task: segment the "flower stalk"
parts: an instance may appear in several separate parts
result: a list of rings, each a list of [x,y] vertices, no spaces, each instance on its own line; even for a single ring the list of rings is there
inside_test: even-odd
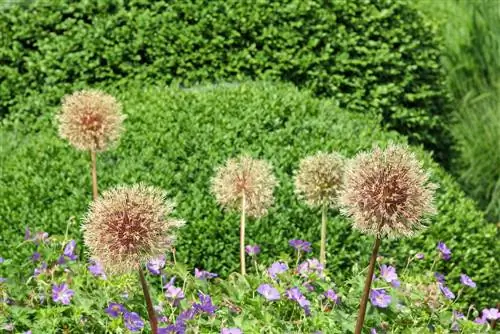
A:
[[[242,195],[241,206],[241,210],[240,231],[240,259],[241,273],[242,275],[246,275],[245,251],[245,231],[246,209],[246,197],[244,192]]]
[[[148,316],[152,331],[153,334],[157,334],[158,332],[158,323],[153,306],[147,283],[145,279],[143,271],[141,266],[139,266],[139,276],[147,308]]]
[[[326,247],[327,219],[327,208],[326,203],[323,203],[321,211],[322,211],[321,235],[320,254],[320,261],[323,266],[327,265],[326,264]]]
[[[361,334],[364,322],[366,311],[367,304],[371,287],[377,255],[378,255],[378,250],[380,246],[381,242],[380,236],[377,236],[373,247],[372,254],[370,260],[368,271],[366,278],[362,297],[360,303],[356,325],[354,334]]]
[[[91,168],[92,184],[92,188],[93,200],[96,200],[98,196],[97,176],[96,156],[96,151],[94,150],[90,150],[91,162]]]

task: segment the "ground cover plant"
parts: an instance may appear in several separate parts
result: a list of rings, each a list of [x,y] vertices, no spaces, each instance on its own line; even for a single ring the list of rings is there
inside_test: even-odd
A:
[[[126,131],[115,149],[100,154],[97,163],[100,188],[106,189],[117,184],[145,182],[168,190],[168,196],[178,203],[177,213],[188,222],[180,232],[175,252],[177,259],[191,268],[196,267],[215,272],[224,277],[238,269],[238,248],[226,245],[238,245],[238,215],[222,212],[210,192],[210,185],[216,167],[224,164],[226,159],[250,152],[255,158],[264,158],[271,163],[279,185],[275,191],[275,202],[266,216],[247,224],[247,244],[259,244],[263,250],[259,257],[266,264],[288,249],[287,241],[298,237],[312,242],[311,249],[320,249],[320,225],[318,210],[309,208],[295,194],[295,173],[302,159],[321,150],[328,152],[338,151],[346,157],[352,157],[357,151],[370,149],[373,144],[385,145],[391,140],[404,144],[405,139],[394,133],[381,130],[376,119],[340,111],[332,101],[317,99],[290,86],[261,83],[238,85],[202,86],[187,90],[175,88],[145,87],[132,85],[122,92],[114,94],[124,107]],[[19,245],[24,224],[35,230],[56,234],[64,233],[67,221],[85,214],[91,193],[88,155],[75,151],[58,137],[56,124],[52,123],[53,115],[61,107],[48,105],[42,95],[35,108],[46,108],[51,117],[42,118],[28,128],[17,121],[5,122],[0,132],[1,150],[2,231],[1,255],[10,260],[12,265],[2,267],[3,276],[16,277],[16,268],[23,265],[30,255]],[[458,291],[460,273],[467,272],[479,287],[460,298],[467,302],[473,302],[479,307],[491,306],[499,292],[495,284],[499,272],[494,260],[497,252],[495,227],[485,223],[483,216],[463,194],[454,181],[423,152],[416,149],[419,158],[431,172],[431,181],[439,185],[436,195],[437,214],[427,230],[412,240],[388,241],[381,255],[392,257],[399,263],[404,263],[411,254],[434,251],[438,240],[445,240],[454,253],[451,258],[461,258],[456,262],[437,262],[435,270],[449,272],[451,290]],[[346,227],[350,223],[335,210],[328,210],[327,266],[339,279],[349,277],[353,267],[370,250],[371,240]],[[71,235],[80,242],[80,231],[73,227]]]
[[[0,74],[0,117],[9,114],[23,118],[28,114],[46,112],[39,109],[26,108],[25,98],[47,92],[51,103],[58,103],[61,95],[68,94],[78,87],[115,84],[125,78],[133,78],[153,84],[179,82],[187,86],[200,82],[219,82],[224,80],[261,79],[286,81],[312,90],[316,95],[334,98],[344,110],[382,116],[379,122],[408,136],[411,142],[424,143],[427,148],[434,151],[440,161],[448,161],[449,138],[446,131],[449,113],[442,69],[439,64],[440,46],[432,27],[406,0],[390,1],[291,1],[284,5],[282,1],[248,2],[235,0],[205,1],[115,1],[109,0],[72,2],[62,1],[35,1],[25,6],[10,5],[0,11]]]

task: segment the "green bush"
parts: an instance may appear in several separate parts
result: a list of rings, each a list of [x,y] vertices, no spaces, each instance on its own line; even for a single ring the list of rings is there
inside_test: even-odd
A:
[[[75,3],[58,0],[50,3],[39,1],[23,7],[11,6],[0,12],[0,116],[18,112],[17,104],[30,95],[61,87],[69,92],[77,82],[92,85],[102,82],[113,82],[125,77],[132,77],[153,83],[170,83],[175,79],[185,85],[210,81],[253,79],[281,80],[311,89],[316,95],[335,98],[343,110],[380,115],[383,124],[408,136],[411,142],[424,143],[427,148],[435,151],[441,161],[449,143],[445,132],[448,110],[439,61],[440,51],[431,26],[405,0],[359,1],[341,0],[324,2],[315,0],[271,1],[143,1],[82,1]],[[54,95],[52,102],[57,102],[59,97]]]
[[[288,86],[261,84],[226,85],[186,89],[144,88],[129,87],[115,93],[122,102],[127,115],[126,132],[117,149],[98,155],[98,173],[100,190],[123,182],[129,184],[141,181],[166,189],[178,204],[177,214],[188,221],[180,236],[177,251],[179,261],[224,275],[238,269],[238,215],[223,213],[210,193],[210,180],[216,167],[231,157],[246,151],[255,157],[269,159],[281,184],[276,191],[276,202],[268,215],[260,220],[247,222],[247,242],[260,244],[264,250],[261,259],[266,262],[282,252],[291,253],[287,240],[300,238],[314,242],[315,252],[319,249],[320,215],[297,200],[293,188],[293,171],[297,168],[300,159],[319,150],[337,150],[347,156],[391,141],[406,142],[394,132],[384,132],[378,125],[378,120],[365,115],[342,112],[332,101],[316,99],[310,93]],[[22,262],[30,256],[14,248],[22,239],[24,227],[56,233],[63,233],[67,222],[72,216],[79,220],[85,212],[91,198],[89,155],[75,150],[57,137],[57,129],[52,120],[55,109],[45,105],[43,95],[36,107],[48,111],[35,124],[27,126],[20,122],[4,124],[0,129],[0,213],[2,228],[0,250],[2,256]],[[498,246],[495,226],[486,223],[482,215],[460,190],[455,182],[424,153],[419,150],[419,154],[433,173],[433,180],[440,185],[437,198],[439,213],[428,230],[414,239],[382,242],[382,255],[394,256],[403,264],[410,255],[421,251],[433,257],[437,242],[443,239],[453,251],[453,257],[460,258],[453,265],[440,261],[436,270],[446,270],[455,284],[461,271],[468,274],[480,284],[472,299],[482,303],[498,291],[498,267],[495,263]],[[339,276],[348,275],[353,265],[359,263],[363,266],[367,263],[372,240],[351,229],[349,222],[331,210],[328,236],[329,268]],[[79,236],[79,228],[73,227],[71,233]]]

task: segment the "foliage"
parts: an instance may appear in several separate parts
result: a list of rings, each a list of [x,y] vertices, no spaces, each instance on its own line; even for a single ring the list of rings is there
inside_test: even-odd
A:
[[[471,196],[477,200],[493,222],[498,222],[500,218],[500,157],[497,146],[500,141],[500,56],[500,2],[487,0],[473,1],[437,1],[421,0],[417,2],[422,10],[438,24],[445,43],[443,65],[447,72],[447,83],[453,96],[456,110],[454,114],[455,121],[452,131],[459,155],[453,169],[457,173],[464,188]]]
[[[335,271],[326,271],[319,267],[306,269],[303,264],[316,262],[312,254],[302,254],[298,267],[290,257],[292,248],[279,259],[290,268],[272,277],[269,273],[268,264],[262,262],[258,255],[251,258],[252,267],[250,275],[244,277],[234,273],[225,279],[206,279],[190,274],[192,268],[172,263],[172,257],[167,258],[166,267],[158,266],[159,272],[150,271],[147,277],[151,287],[152,297],[160,322],[160,327],[178,326],[174,333],[185,333],[179,327],[184,327],[188,333],[220,333],[222,328],[239,328],[245,333],[318,333],[349,333],[354,327],[359,298],[362,291],[364,272],[355,265],[348,280],[340,280]],[[147,316],[137,275],[107,276],[92,270],[82,255],[83,250],[78,244],[75,251],[68,253],[65,246],[72,236],[66,234],[51,236],[38,244],[29,240],[19,245],[21,249],[42,254],[37,260],[26,259],[16,273],[18,277],[8,277],[0,286],[0,329],[14,328],[16,332],[30,330],[34,333],[54,333],[60,330],[78,333],[127,333],[122,315],[109,313],[104,310],[112,303],[119,303],[129,312],[137,312],[144,320]],[[441,261],[436,250],[422,258],[412,257],[405,263],[396,263],[390,258],[379,258],[373,290],[385,289],[391,300],[387,308],[379,307],[373,301],[369,304],[365,326],[383,333],[447,332],[452,328],[460,328],[462,333],[489,333],[488,322],[482,325],[473,322],[474,317],[480,316],[480,309],[468,305],[461,299],[475,289],[462,283],[460,290],[451,291],[456,295],[450,300],[441,292],[433,271],[436,262]],[[54,300],[53,285],[64,283],[74,292],[66,305]],[[269,284],[279,292],[279,299],[271,302],[258,292],[260,284]],[[302,304],[288,297],[287,291],[295,287],[300,290]],[[211,310],[200,302],[200,293],[210,297],[215,309]],[[173,300],[167,283],[174,277],[172,285],[176,289],[177,301]],[[64,263],[57,263],[65,248],[64,255],[77,255],[75,260],[66,259]],[[13,261],[5,259],[0,268],[11,266]],[[42,261],[48,264],[46,270],[40,270]],[[191,316],[186,316],[189,310],[198,310]],[[145,320],[145,331],[149,329]],[[329,290],[329,298],[324,295]]]
[[[287,86],[258,83],[201,86],[187,90],[157,87],[145,88],[140,84],[123,88],[123,93],[112,92],[124,106],[126,132],[116,149],[98,155],[99,190],[120,184],[132,184],[140,181],[163,188],[177,203],[177,215],[188,222],[180,234],[177,254],[179,261],[226,275],[238,267],[238,215],[225,213],[219,208],[210,192],[210,180],[216,168],[229,158],[244,153],[270,161],[280,184],[275,192],[276,203],[265,218],[247,222],[247,244],[257,243],[276,254],[284,250],[283,242],[299,234],[319,248],[320,213],[302,203],[294,193],[293,174],[302,158],[318,151],[337,151],[350,158],[357,152],[392,141],[404,143],[404,139],[394,133],[381,131],[375,119],[340,111],[332,101],[315,99],[309,94]],[[46,115],[29,126],[17,120],[5,123],[0,130],[0,186],[2,238],[0,253],[22,263],[27,255],[13,247],[19,240],[21,231],[27,226],[53,233],[62,232],[71,217],[81,218],[91,198],[89,156],[75,150],[57,136],[57,128],[52,119],[56,109],[49,106],[43,96],[31,106],[46,111]],[[482,304],[498,291],[496,281],[499,273],[494,256],[498,253],[497,232],[495,226],[486,224],[482,215],[464,195],[450,176],[432,162],[428,154],[418,151],[419,156],[432,171],[431,181],[439,185],[436,203],[439,212],[428,230],[416,238],[383,243],[383,255],[391,255],[402,261],[415,252],[433,250],[439,240],[446,239],[462,261],[446,268],[455,280],[462,271],[474,271],[473,278],[484,285],[474,295],[475,302]],[[354,264],[369,260],[362,257],[370,251],[371,239],[350,228],[350,222],[331,209],[329,217],[327,248],[330,252],[327,265],[341,275],[348,275]],[[75,225],[71,233],[80,237],[79,229]],[[263,252],[262,259],[267,261],[272,254]]]
[[[343,0],[323,2],[315,0],[273,1],[148,1],[114,1],[109,0],[70,2],[59,0],[49,2],[39,1],[23,7],[11,6],[0,12],[0,60],[0,116],[11,113],[24,118],[24,113],[46,112],[42,110],[21,109],[26,96],[62,89],[68,94],[78,85],[85,84],[91,86],[104,82],[111,84],[127,76],[152,83],[170,83],[175,80],[185,85],[209,81],[253,79],[281,80],[309,88],[317,95],[335,98],[343,110],[380,115],[383,124],[408,136],[411,142],[424,143],[427,148],[435,151],[437,159],[445,162],[449,139],[445,132],[448,116],[447,97],[444,91],[444,79],[439,63],[439,44],[429,23],[404,0],[354,1]],[[50,96],[50,103],[56,103],[61,96],[54,94]]]

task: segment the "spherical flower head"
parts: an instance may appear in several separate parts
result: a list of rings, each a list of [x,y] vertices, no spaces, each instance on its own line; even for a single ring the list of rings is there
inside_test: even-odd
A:
[[[320,207],[323,205],[330,207],[336,207],[338,194],[341,188],[345,162],[345,160],[339,153],[328,153],[318,152],[317,154],[307,157],[301,161],[295,177],[295,190],[299,198],[305,200],[306,204],[311,207]]]
[[[395,237],[400,236],[410,236],[422,229],[429,215],[435,213],[433,198],[436,186],[429,182],[429,176],[423,169],[413,153],[406,147],[391,144],[384,150],[377,148],[370,152],[360,153],[347,164],[344,176],[344,187],[340,194],[339,200],[344,214],[353,218],[353,226],[365,233],[381,236]]]
[[[272,168],[270,164],[263,160],[258,160],[246,155],[237,158],[228,160],[225,165],[218,168],[215,176],[212,180],[212,191],[220,205],[229,210],[240,211],[243,195],[245,199],[246,214],[251,217],[259,217],[265,215],[268,209],[274,201],[273,191],[277,183],[275,176],[272,173]]]
[[[120,186],[104,192],[97,200],[92,203],[83,223],[83,228],[84,241],[89,250],[91,257],[99,262],[107,273],[116,274],[126,273],[138,269],[140,265],[150,259],[159,257],[170,250],[175,240],[174,230],[184,224],[183,220],[174,219],[170,217],[174,207],[173,203],[166,200],[165,192],[154,187],[139,184],[131,186]]]
[[[61,137],[67,140],[76,148],[80,150],[84,150],[103,151],[118,139],[122,131],[122,124],[125,118],[121,111],[122,108],[120,104],[114,97],[97,90],[83,90],[64,97],[62,103],[62,108],[57,117],[59,125],[59,133]]]

